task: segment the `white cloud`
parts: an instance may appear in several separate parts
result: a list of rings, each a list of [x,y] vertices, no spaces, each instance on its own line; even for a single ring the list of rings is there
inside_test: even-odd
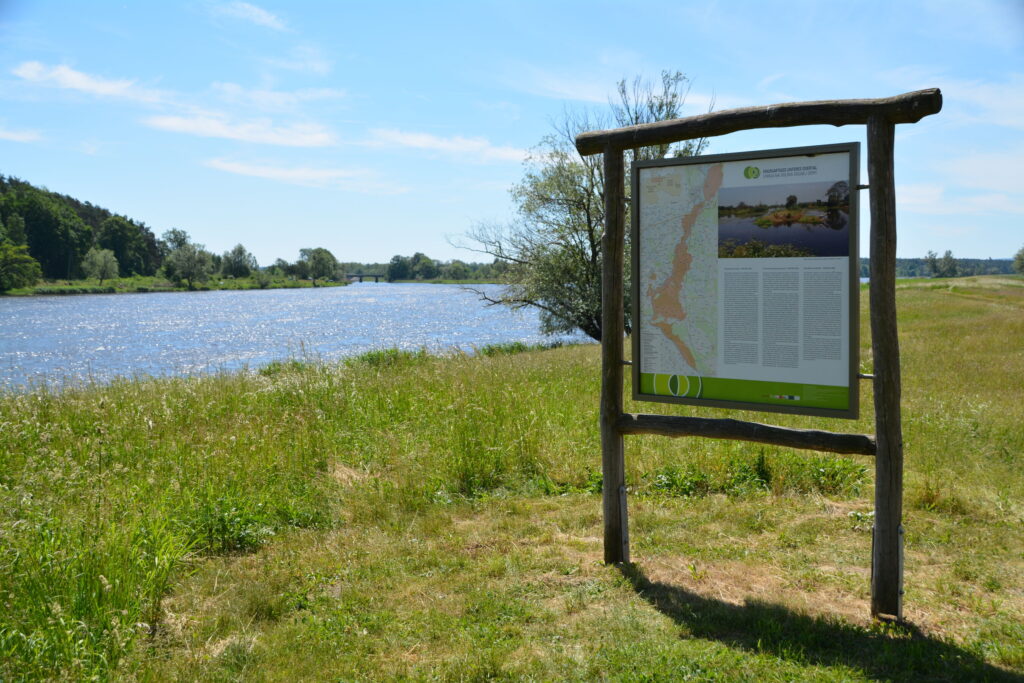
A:
[[[243,122],[233,122],[220,115],[199,115],[195,116],[155,116],[145,119],[142,123],[153,128],[205,137],[219,138],[263,144],[300,147],[324,147],[335,144],[335,137],[328,129],[316,124],[297,124],[286,126],[276,126],[268,120],[262,119]]]
[[[346,92],[342,90],[326,88],[310,88],[293,91],[283,91],[267,89],[248,89],[233,83],[214,83],[212,87],[225,101],[234,104],[240,104],[266,110],[291,110],[307,102],[342,99],[346,97]]]
[[[227,16],[279,31],[287,31],[288,27],[283,20],[270,12],[247,2],[236,1],[217,6],[214,10],[216,14]]]
[[[29,61],[19,65],[12,70],[13,74],[27,81],[50,85],[60,88],[82,92],[98,96],[119,98],[148,103],[162,102],[167,96],[160,91],[139,87],[135,81],[125,79],[111,80],[81,72],[64,65],[49,67],[37,61]]]
[[[375,146],[396,146],[435,151],[479,161],[508,161],[521,162],[528,156],[527,150],[506,146],[495,146],[484,138],[477,137],[471,138],[459,136],[441,137],[425,133],[406,132],[394,129],[375,129],[370,131],[371,139],[367,144]]]
[[[0,126],[0,140],[24,143],[29,143],[42,140],[42,136],[39,132],[31,130],[13,130]]]
[[[405,192],[405,188],[374,181],[370,172],[360,169],[321,168],[305,167],[286,167],[262,164],[252,164],[227,160],[222,158],[215,158],[203,162],[206,167],[234,174],[271,180],[285,183],[318,188],[337,188],[355,192],[379,194],[395,194]]]

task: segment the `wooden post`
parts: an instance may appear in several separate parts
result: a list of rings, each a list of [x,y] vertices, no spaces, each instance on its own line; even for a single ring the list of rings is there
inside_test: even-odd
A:
[[[628,516],[627,516],[623,437],[616,426],[623,411],[623,392],[624,280],[623,276],[625,220],[624,189],[624,165],[623,150],[608,145],[603,152],[604,180],[605,231],[602,242],[602,383],[600,417],[602,449],[604,536],[604,557],[607,564],[629,563]]]
[[[902,620],[902,534],[903,450],[900,407],[901,395],[900,363],[895,298],[895,274],[896,240],[894,171],[893,163],[894,123],[881,114],[868,119],[867,132],[871,227],[870,242],[870,315],[874,369],[874,396],[877,451],[875,461],[875,518],[872,553],[871,612],[874,617],[887,616]]]

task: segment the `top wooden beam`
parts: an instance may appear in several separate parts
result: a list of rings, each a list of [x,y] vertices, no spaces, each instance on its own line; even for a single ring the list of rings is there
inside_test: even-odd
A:
[[[942,95],[938,88],[910,92],[887,98],[819,101],[788,103],[726,110],[695,116],[632,126],[610,130],[586,132],[576,136],[576,148],[583,157],[604,152],[606,148],[622,150],[721,135],[747,129],[817,125],[835,125],[866,124],[870,117],[880,115],[892,123],[913,123],[928,115],[940,112],[942,105]]]

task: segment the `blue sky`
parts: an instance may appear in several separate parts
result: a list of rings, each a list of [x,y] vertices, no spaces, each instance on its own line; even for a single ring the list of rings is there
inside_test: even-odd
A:
[[[158,234],[177,226],[217,253],[241,242],[265,265],[280,257],[294,261],[301,247],[326,246],[342,260],[378,261],[419,250],[439,259],[480,260],[449,243],[477,223],[508,221],[514,210],[507,190],[523,176],[523,159],[568,109],[604,110],[618,80],[679,69],[693,81],[685,113],[789,101],[889,96],[922,88],[941,87],[945,103],[942,113],[896,131],[899,256],[910,257],[948,249],[963,257],[1011,257],[1024,243],[1024,1],[1002,2],[565,2],[336,2],[201,0],[146,2],[0,0],[0,171],[144,221]],[[864,126],[747,131],[713,139],[707,154],[864,140]],[[862,219],[862,254],[868,251]]]

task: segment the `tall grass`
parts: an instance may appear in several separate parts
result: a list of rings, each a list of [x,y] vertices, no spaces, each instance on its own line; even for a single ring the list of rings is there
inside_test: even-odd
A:
[[[679,565],[682,573],[612,575],[600,569],[600,446],[596,420],[600,355],[592,345],[537,351],[504,348],[467,358],[382,350],[336,365],[280,362],[253,374],[120,382],[105,387],[0,396],[0,679],[110,677],[197,678],[449,677],[599,678],[628,665],[640,677],[664,670],[752,678],[895,676],[937,671],[928,660],[960,657],[960,674],[993,674],[986,661],[1024,672],[1022,581],[1024,410],[1019,396],[1024,369],[1024,290],[1015,279],[980,279],[937,290],[918,284],[900,290],[907,460],[908,605],[925,605],[939,639],[911,651],[889,643],[884,666],[849,652],[876,642],[870,629],[848,625],[832,632],[817,621],[766,610],[737,613],[721,603],[679,592],[680,584],[732,595],[731,571],[756,576],[773,567],[788,578],[774,590],[838,603],[867,599],[863,567],[869,555],[871,460],[740,443],[637,437],[626,442],[634,553],[651,567]],[[869,390],[858,423],[773,416],[782,424],[871,432]],[[746,650],[729,650],[734,629],[766,628],[781,619],[790,635],[768,631]],[[660,404],[628,404],[630,411],[681,412]],[[697,619],[686,605],[703,605]]]

